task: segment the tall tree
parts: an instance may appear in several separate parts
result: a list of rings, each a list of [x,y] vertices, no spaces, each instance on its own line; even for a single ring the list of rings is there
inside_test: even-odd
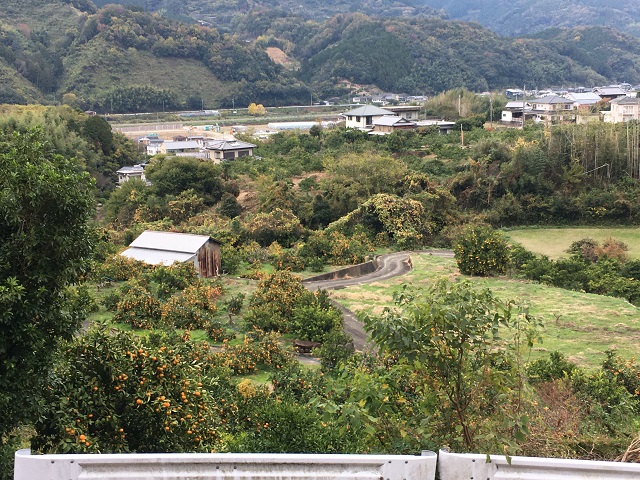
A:
[[[93,211],[93,184],[88,174],[81,171],[75,162],[51,153],[41,131],[34,128],[23,133],[0,135],[0,257],[0,422],[0,451],[4,459],[8,461],[7,435],[17,426],[33,418],[40,388],[46,380],[53,352],[59,339],[71,337],[79,328],[87,302],[82,298],[82,290],[74,288],[86,272],[92,248],[91,231],[88,222]]]

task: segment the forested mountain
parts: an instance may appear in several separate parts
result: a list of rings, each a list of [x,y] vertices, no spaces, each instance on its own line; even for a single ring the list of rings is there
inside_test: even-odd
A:
[[[292,15],[320,21],[342,13],[359,12],[368,15],[390,17],[414,17],[435,16],[440,15],[437,11],[426,5],[423,0],[307,0],[303,2],[291,0],[93,0],[98,7],[111,3],[133,6],[140,9],[183,20],[188,18],[204,22],[209,22],[222,31],[228,30],[233,22],[238,16],[257,11],[264,12],[275,11],[288,15]]]
[[[477,24],[432,17],[390,18],[368,16],[361,13],[338,14],[321,22],[289,14],[282,10],[253,10],[232,19],[233,35],[205,25],[184,23],[144,11],[151,3],[144,8],[110,5],[99,8],[87,0],[10,0],[0,14],[0,102],[11,103],[64,103],[102,112],[129,112],[242,106],[254,101],[269,106],[306,103],[311,91],[319,98],[350,93],[344,83],[375,86],[383,90],[417,94],[431,94],[462,86],[476,92],[518,86],[538,87],[582,85],[589,87],[613,82],[640,83],[640,39],[601,27],[547,30],[534,36],[519,38],[501,36]],[[266,52],[269,47],[281,49],[299,68],[287,69],[271,60]]]
[[[640,3],[635,0],[424,0],[424,4],[434,8],[444,10],[449,17],[467,21],[475,21],[503,35],[515,36],[536,32],[553,27],[598,26],[608,26],[640,37]]]

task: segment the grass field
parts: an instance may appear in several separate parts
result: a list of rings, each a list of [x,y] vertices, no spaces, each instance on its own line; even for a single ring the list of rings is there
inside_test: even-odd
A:
[[[537,228],[535,229],[527,229],[511,230],[504,232],[509,238],[521,244],[527,249],[533,252],[546,255],[553,259],[569,256],[566,251],[573,242],[585,238],[590,238],[601,242],[608,237],[624,242],[629,248],[628,253],[631,259],[640,259],[640,228]]]
[[[530,312],[544,322],[544,329],[542,333],[543,343],[536,346],[532,352],[533,359],[545,356],[549,352],[556,350],[563,352],[568,358],[585,367],[596,367],[604,358],[604,351],[615,348],[626,359],[636,354],[640,340],[640,309],[621,299],[564,290],[530,282],[500,278],[480,278],[468,277],[473,281],[490,288],[499,299],[506,301],[512,298],[530,305]],[[383,282],[342,289],[331,292],[332,297],[354,311],[367,311],[377,314],[393,304],[393,292],[401,288],[404,283],[416,286],[425,286],[439,277],[461,278],[454,260],[419,254],[412,254],[414,269],[410,274]]]

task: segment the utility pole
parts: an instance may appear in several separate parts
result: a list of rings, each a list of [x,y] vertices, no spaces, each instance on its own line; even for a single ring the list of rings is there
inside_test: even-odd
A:
[[[490,102],[490,128],[493,129],[493,102],[492,95],[491,93],[489,98]],[[524,112],[523,113],[524,115]]]
[[[526,118],[525,113],[525,109],[526,89],[526,84],[523,85],[523,90],[522,109],[522,128],[524,131],[525,122],[525,118]]]

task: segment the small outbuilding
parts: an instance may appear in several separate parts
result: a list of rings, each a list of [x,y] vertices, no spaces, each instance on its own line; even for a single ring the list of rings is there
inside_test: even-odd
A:
[[[175,262],[189,262],[193,263],[200,276],[205,278],[220,275],[221,267],[220,243],[208,236],[168,232],[151,231],[147,230],[137,237],[121,255],[130,258],[144,262],[151,265],[171,265]]]

